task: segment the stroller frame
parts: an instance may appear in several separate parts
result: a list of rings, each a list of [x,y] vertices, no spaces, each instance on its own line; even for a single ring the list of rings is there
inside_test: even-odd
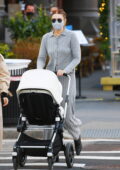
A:
[[[68,168],[72,168],[73,167],[74,157],[74,151],[73,144],[69,142],[70,143],[64,144],[63,141],[63,127],[64,119],[66,115],[67,107],[68,102],[71,78],[70,75],[65,74],[63,75],[68,77],[68,85],[66,97],[65,102],[64,113],[64,117],[62,111],[64,110],[61,110],[58,104],[56,106],[55,104],[56,114],[54,122],[54,127],[50,128],[39,125],[38,126],[34,125],[31,126],[31,121],[29,126],[27,123],[27,119],[23,112],[23,108],[22,110],[20,106],[21,112],[18,122],[17,129],[17,130],[19,133],[18,138],[14,145],[12,155],[13,166],[14,170],[17,170],[19,166],[20,167],[24,167],[28,155],[31,156],[42,156],[47,157],[48,162],[48,166],[49,170],[53,170],[53,166],[54,162],[56,162],[58,158],[58,155],[60,151],[64,151],[64,154],[66,159],[66,163]],[[33,138],[25,134],[24,132],[28,130],[35,130],[36,128],[43,129],[51,129],[54,131],[50,140],[42,140]],[[27,94],[27,90],[23,90],[22,92],[23,96],[25,94]],[[48,91],[48,94],[43,90],[40,91],[49,96],[50,93]],[[58,143],[59,145],[59,146],[57,145]],[[40,150],[39,151],[39,152],[36,151]],[[53,149],[56,148],[58,149]]]

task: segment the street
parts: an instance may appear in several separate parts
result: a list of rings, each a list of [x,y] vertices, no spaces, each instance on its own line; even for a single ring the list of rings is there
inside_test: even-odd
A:
[[[83,123],[81,127],[82,141],[83,148],[80,156],[75,155],[75,159],[73,168],[71,170],[106,170],[119,170],[120,168],[120,119],[119,108],[120,106],[119,101],[104,100],[102,101],[93,101],[77,100],[76,103],[76,115],[81,119],[82,123]],[[13,170],[11,158],[12,149],[15,142],[16,138],[14,139],[5,139],[3,143],[3,149],[0,153],[0,170]],[[26,165],[23,169],[30,170],[39,169],[44,170],[42,169],[47,170],[48,165],[47,162],[46,158],[36,157],[28,157],[28,159]],[[60,153],[60,160],[59,162],[54,164],[54,170],[63,169],[63,170],[67,170],[68,169],[65,162],[65,158],[63,153]],[[65,139],[68,141],[69,140],[73,140],[68,136],[69,139]]]
[[[70,170],[76,170],[80,169],[87,170],[108,170],[106,169],[115,170],[119,170],[120,168],[120,140],[107,140],[103,139],[101,140],[95,139],[87,140],[89,139],[84,140],[86,139],[82,140],[83,146],[83,148],[80,156],[76,156],[75,154],[75,159],[73,168]],[[3,151],[0,152],[0,170],[13,170],[12,165],[11,157],[11,153],[12,147],[15,141],[16,140],[4,140],[4,146]],[[47,162],[46,158],[40,157],[28,157],[28,159],[25,167],[21,169],[30,170],[32,170],[37,169],[35,170],[42,169],[47,170]],[[60,160],[59,162],[54,164],[54,170],[63,169],[63,170],[67,170],[68,169],[66,166],[65,159],[63,153],[60,153]]]

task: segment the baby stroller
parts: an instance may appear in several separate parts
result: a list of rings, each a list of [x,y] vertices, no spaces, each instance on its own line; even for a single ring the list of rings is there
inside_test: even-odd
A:
[[[24,167],[26,162],[27,156],[38,156],[47,157],[48,165],[48,170],[53,170],[53,165],[57,158],[60,151],[64,151],[66,162],[68,168],[72,168],[74,160],[74,151],[73,144],[69,142],[65,144],[63,141],[63,127],[64,119],[66,114],[68,98],[69,93],[70,81],[71,80],[69,75],[63,75],[68,77],[68,86],[65,103],[65,108],[63,109],[60,105],[62,101],[62,87],[56,75],[52,72],[48,70],[38,69],[34,69],[25,72],[22,77],[19,86],[17,90],[17,95],[20,108],[20,116],[18,121],[17,130],[19,134],[18,138],[14,145],[13,149],[12,158],[14,170],[16,170],[20,167]],[[28,129],[34,131],[36,126],[43,129],[47,129],[45,125],[52,125],[51,129],[53,130],[52,135],[50,139],[39,139],[32,137],[25,133]]]

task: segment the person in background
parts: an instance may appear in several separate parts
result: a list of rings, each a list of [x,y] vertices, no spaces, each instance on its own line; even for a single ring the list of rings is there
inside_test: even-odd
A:
[[[42,39],[38,57],[37,64],[37,68],[40,69],[44,68],[46,61],[47,56],[49,56],[49,60],[46,69],[50,70],[57,73],[57,75],[63,87],[63,100],[64,98],[62,105],[64,108],[66,93],[68,82],[68,81],[67,77],[63,76],[64,72],[70,75],[71,77],[71,81],[69,99],[66,117],[65,120],[64,127],[73,137],[75,145],[76,153],[78,155],[80,155],[81,150],[82,146],[81,141],[81,134],[80,130],[81,122],[75,115],[75,105],[76,89],[75,68],[80,62],[81,56],[81,52],[79,43],[76,36],[72,31],[65,29],[67,19],[66,18],[66,14],[64,10],[63,9],[59,9],[57,13],[56,13],[51,16],[51,20],[53,29],[51,32],[45,34]]]
[[[2,105],[3,107],[8,105],[9,99],[8,100],[9,93],[8,88],[9,90],[10,80],[10,74],[5,63],[4,58],[0,53],[0,150],[2,149],[2,145],[3,133],[3,126],[2,111]]]
[[[34,4],[32,3],[27,3],[25,6],[24,14],[24,18],[25,20],[29,19],[33,19],[36,15],[36,8]]]

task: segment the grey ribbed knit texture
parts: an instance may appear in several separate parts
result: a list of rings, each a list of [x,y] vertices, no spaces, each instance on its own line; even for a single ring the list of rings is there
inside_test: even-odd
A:
[[[81,57],[80,45],[79,44],[75,34],[72,31],[66,30],[58,37],[54,36],[53,32],[48,33],[43,36],[40,49],[38,58],[37,63],[37,68],[44,68],[47,56],[49,56],[49,61],[47,66],[47,70],[48,69],[55,72],[56,71],[60,69],[61,70],[65,70],[65,72],[70,74],[71,76],[71,82],[69,100],[67,112],[67,115],[65,121],[65,127],[68,131],[73,137],[74,139],[78,139],[78,138],[80,134],[80,129],[81,121],[77,118],[76,118],[74,114],[75,110],[74,108],[76,91],[76,86],[75,71],[74,71],[77,64],[79,64]],[[66,77],[59,77],[60,82],[62,83],[63,89],[63,98],[65,99],[67,85],[68,81]],[[63,107],[64,105],[64,100],[62,103]]]
[[[81,56],[80,47],[80,46],[77,40],[76,36],[72,31],[66,30],[60,35],[61,36],[55,37],[53,34],[53,32],[48,33],[44,35],[42,39],[41,46],[39,53],[37,64],[37,68],[43,68],[45,64],[46,58],[48,56],[50,57],[49,62],[47,68],[53,71],[55,71],[59,69],[63,69],[68,73],[72,72],[74,68],[75,68],[77,64],[79,64]]]

